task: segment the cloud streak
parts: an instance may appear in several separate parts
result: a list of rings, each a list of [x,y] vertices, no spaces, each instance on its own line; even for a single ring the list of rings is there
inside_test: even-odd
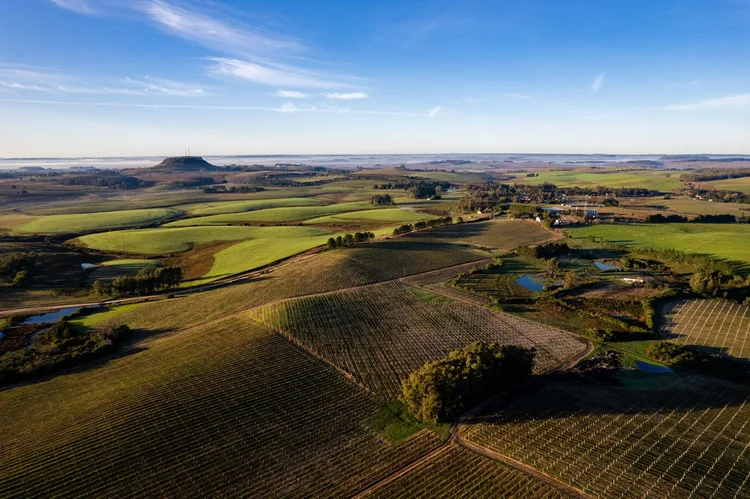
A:
[[[349,93],[328,93],[324,94],[326,98],[330,99],[347,100],[352,100],[365,99],[369,97],[367,93],[361,92],[351,92]]]
[[[745,94],[738,94],[717,98],[689,103],[669,105],[661,109],[672,111],[691,111],[714,110],[731,110],[746,109],[750,110],[750,93]]]
[[[517,118],[494,116],[481,116],[442,114],[442,107],[436,107],[425,113],[416,113],[412,112],[356,110],[347,108],[325,107],[298,107],[293,102],[288,102],[278,107],[250,106],[222,105],[202,105],[147,103],[102,102],[61,101],[49,100],[16,99],[0,99],[0,103],[90,107],[158,109],[177,109],[235,111],[251,111],[281,113],[315,113],[389,116],[400,117],[433,118],[439,115],[443,118],[488,121],[505,121],[518,122]]]
[[[163,31],[214,51],[218,56],[208,58],[211,63],[208,68],[209,75],[231,76],[247,82],[269,86],[318,89],[335,89],[357,87],[347,82],[355,79],[330,75],[283,62],[297,56],[306,49],[300,42],[284,36],[241,24],[221,10],[213,3],[198,3],[188,0],[131,0],[115,4],[108,0],[51,0],[57,5],[80,14],[93,15],[100,10],[112,13],[115,8],[128,9],[142,15],[149,22]],[[214,7],[211,12],[207,11],[208,6]]]
[[[605,82],[605,72],[600,72],[597,76],[591,86],[591,91],[595,93],[599,91],[601,89]]]
[[[281,86],[297,88],[311,88],[332,89],[345,87],[349,85],[331,79],[312,71],[302,70],[297,68],[277,65],[277,66],[264,65],[233,58],[210,58],[213,63],[209,73],[214,76],[230,76],[255,83],[271,86]]]
[[[277,97],[299,99],[303,99],[308,98],[311,96],[300,91],[286,90],[279,90],[271,95],[273,95]]]

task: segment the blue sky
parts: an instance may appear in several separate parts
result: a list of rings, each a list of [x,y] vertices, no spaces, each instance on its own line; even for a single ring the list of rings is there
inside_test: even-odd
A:
[[[750,0],[523,0],[507,1],[145,0],[1,0],[0,11],[0,157],[174,155],[189,147],[198,154],[494,152],[637,153],[750,153]]]

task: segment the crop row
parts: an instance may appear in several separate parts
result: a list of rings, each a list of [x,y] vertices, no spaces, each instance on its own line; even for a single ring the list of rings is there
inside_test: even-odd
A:
[[[536,393],[511,402],[505,407],[465,427],[462,432],[468,440],[529,465],[598,497],[748,497],[750,470],[750,388],[690,375],[660,389],[632,389],[603,385],[585,386],[560,381]]]
[[[408,237],[401,237],[377,242],[346,250],[346,254],[350,257],[361,263],[374,268],[392,277],[403,277],[444,268],[465,263],[487,259],[487,253],[463,246],[440,241],[424,240],[415,240]]]
[[[568,496],[531,476],[461,447],[454,445],[439,455],[407,473],[374,493],[372,497],[395,498],[423,498],[446,497],[486,498],[525,498],[556,499]]]
[[[537,348],[535,372],[543,372],[555,368],[582,351],[585,347],[582,342],[562,332],[481,307],[445,299],[423,301],[407,286],[394,281],[364,287],[288,301],[254,310],[252,315],[259,321],[285,334],[302,346],[354,376],[356,380],[385,398],[396,398],[400,392],[400,381],[428,361],[443,357],[449,352],[478,340]]]
[[[718,351],[737,358],[750,359],[750,342],[747,338],[750,334],[750,307],[733,303],[725,300],[683,300],[674,302],[667,306],[665,312],[668,322],[665,329],[666,337],[671,340],[686,345],[700,346],[709,351]]]
[[[351,495],[419,457],[438,444],[439,438],[426,430],[397,445],[383,440],[362,423],[378,410],[372,398],[323,363],[259,325],[241,317],[234,317],[141,344],[142,350],[92,368],[0,393],[0,497],[81,497],[247,495],[253,497]]]

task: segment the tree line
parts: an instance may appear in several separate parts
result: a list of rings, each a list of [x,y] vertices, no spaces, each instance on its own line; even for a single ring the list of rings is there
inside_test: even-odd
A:
[[[737,168],[715,169],[711,168],[682,174],[679,180],[686,182],[700,182],[741,178],[750,176],[750,168]]]
[[[420,230],[428,228],[432,228],[445,225],[449,225],[453,223],[453,218],[449,216],[448,217],[436,218],[425,221],[420,221],[413,224],[404,224],[394,229],[393,235],[397,236],[409,233],[415,230]],[[459,218],[459,223],[463,221]]]
[[[72,176],[67,176],[61,179],[60,183],[64,185],[68,185],[102,187],[106,187],[112,189],[119,189],[126,190],[135,189],[145,186],[145,183],[136,177],[126,176],[117,171],[98,171],[95,173]]]
[[[38,261],[37,253],[32,252],[10,252],[0,256],[0,285],[21,286],[28,281],[29,273],[33,267],[37,265]]]
[[[140,295],[166,289],[170,289],[178,285],[183,280],[183,272],[181,267],[173,266],[160,267],[155,265],[150,265],[140,270],[136,276],[123,275],[116,278],[110,283],[99,280],[95,281],[92,288],[93,292],[102,296],[129,296]]]
[[[736,223],[737,219],[735,215],[728,214],[708,215],[699,215],[691,220],[684,216],[673,214],[669,215],[653,214],[646,217],[645,222],[648,223],[726,223]]]
[[[357,232],[353,234],[347,234],[344,236],[339,236],[335,238],[332,237],[328,239],[327,244],[328,249],[332,249],[344,247],[350,247],[356,244],[358,244],[374,238],[375,234],[371,232]]]

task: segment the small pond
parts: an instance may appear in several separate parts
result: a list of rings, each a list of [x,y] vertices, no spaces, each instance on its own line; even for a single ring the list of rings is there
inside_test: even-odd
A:
[[[4,333],[0,331],[0,340],[4,339],[5,335]]]
[[[646,362],[636,361],[636,368],[642,372],[660,374],[671,373],[675,372],[673,370],[667,367],[653,364]]]
[[[21,325],[32,325],[56,322],[62,318],[71,314],[79,310],[82,307],[69,307],[39,315],[32,316],[26,319]]]
[[[593,262],[596,267],[600,270],[606,271],[611,270],[621,271],[622,269],[621,267],[614,265],[606,264],[602,262],[594,261],[596,262]]]
[[[538,292],[544,291],[545,286],[553,285],[558,286],[562,285],[563,281],[555,281],[553,282],[542,276],[534,274],[526,274],[516,279],[515,282],[529,291]]]
[[[84,271],[85,270],[97,267],[97,265],[96,264],[88,263],[81,263],[81,267]]]

